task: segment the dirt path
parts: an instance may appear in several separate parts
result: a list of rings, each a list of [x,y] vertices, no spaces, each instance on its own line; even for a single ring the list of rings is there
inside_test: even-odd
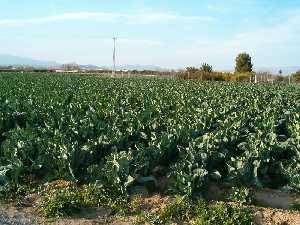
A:
[[[0,209],[0,224],[3,225],[33,225],[37,224],[37,220],[32,216],[30,216],[30,213],[28,213],[22,212],[13,207],[3,206],[1,204]]]
[[[253,209],[255,213],[254,222],[258,225],[300,225],[300,213],[295,211],[290,211],[277,209],[269,208],[263,208],[253,207]]]
[[[133,225],[136,218],[132,217],[120,218],[112,216],[110,210],[102,208],[96,208],[82,211],[76,218],[61,219],[53,221],[48,221],[38,215],[33,207],[16,207],[13,205],[0,204],[0,225],[42,225],[46,224],[55,225],[102,225],[106,224],[115,225]],[[253,211],[255,216],[254,221],[256,225],[300,225],[300,212],[269,208],[257,207],[254,206],[250,207]],[[141,204],[142,209],[150,212],[155,213],[169,201],[168,198],[162,198],[159,196],[154,196],[147,198],[143,198]]]

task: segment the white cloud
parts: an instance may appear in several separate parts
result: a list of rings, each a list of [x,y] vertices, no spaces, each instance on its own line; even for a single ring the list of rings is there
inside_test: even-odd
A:
[[[214,21],[214,18],[210,17],[194,16],[186,16],[178,15],[170,13],[147,13],[127,14],[117,13],[95,12],[74,12],[72,13],[65,13],[52,16],[40,17],[36,17],[24,19],[0,19],[0,26],[18,26],[30,24],[42,24],[54,22],[75,21],[79,21],[86,20],[90,21],[107,22],[122,22],[130,24],[150,24],[163,22],[178,21],[183,21],[187,22],[192,21],[205,22]]]
[[[257,29],[253,31],[243,32],[236,35],[235,40],[236,42],[245,44],[248,42],[250,45],[253,44],[264,46],[269,45],[282,44],[287,43],[294,40],[300,37],[300,16],[298,15],[294,15],[289,17],[288,17],[282,22],[269,27],[264,27]]]
[[[42,24],[50,22],[75,21],[73,20],[93,20],[110,21],[116,19],[121,16],[120,14],[110,13],[100,13],[82,12],[78,12],[76,13],[66,13],[53,16],[42,17],[38,17],[25,19],[0,19],[0,25],[11,26],[16,26],[30,24]]]
[[[120,37],[118,41],[121,43],[132,45],[132,44],[135,45],[140,45],[157,46],[161,46],[162,44],[163,43],[159,41],[155,41],[146,39],[134,39],[124,38]]]
[[[224,40],[217,39],[207,40],[194,40],[194,46],[186,46],[177,52],[182,56],[183,59],[191,59],[195,61],[189,62],[196,65],[205,61],[213,63],[216,65],[225,65],[222,67],[227,67],[234,64],[234,59],[238,53],[246,51],[251,54],[256,65],[261,66],[285,65],[289,66],[297,63],[296,59],[292,57],[295,55],[299,55],[300,25],[300,11],[289,14],[285,14],[274,23],[268,26],[233,34],[232,38]]]
[[[141,13],[134,15],[126,15],[125,17],[128,21],[129,23],[138,24],[149,24],[162,22],[166,21],[167,22],[175,21],[194,22],[192,21],[199,22],[211,22],[215,20],[215,19],[211,17],[199,16],[185,16],[168,13],[149,13],[147,14]]]
[[[143,46],[149,46],[153,47],[158,46],[162,46],[163,44],[163,42],[155,40],[135,38],[127,37],[117,37],[117,45],[122,44],[123,46],[126,45],[130,46],[131,45],[138,46],[136,45]],[[112,44],[112,38],[104,37],[90,36],[88,36],[85,38],[92,42],[101,40],[102,43],[105,42],[105,44]]]
[[[207,6],[208,9],[212,11],[219,12],[224,12],[225,10],[225,8],[217,5],[216,5],[211,4]]]

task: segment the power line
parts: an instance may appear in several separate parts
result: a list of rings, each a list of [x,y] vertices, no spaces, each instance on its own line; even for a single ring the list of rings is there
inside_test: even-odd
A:
[[[113,67],[112,76],[115,76],[116,70],[116,42],[118,38],[119,37],[113,37],[114,44],[113,51]]]

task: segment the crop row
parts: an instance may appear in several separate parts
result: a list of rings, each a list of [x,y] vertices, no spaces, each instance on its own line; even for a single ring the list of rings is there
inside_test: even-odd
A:
[[[300,189],[300,125],[299,121],[300,105],[300,89],[296,86],[272,85],[257,85],[246,83],[184,81],[167,79],[125,78],[121,79],[45,74],[11,74],[0,74],[0,189],[19,187],[27,183],[44,183],[59,179],[74,181],[80,184],[99,183],[121,194],[125,194],[139,186],[151,184],[155,189],[182,194],[193,195],[201,192],[202,188],[210,182],[238,186]],[[163,177],[168,180],[163,187],[159,184]]]

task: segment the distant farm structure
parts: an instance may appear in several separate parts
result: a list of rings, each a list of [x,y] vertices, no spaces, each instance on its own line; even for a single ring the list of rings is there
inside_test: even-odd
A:
[[[75,63],[71,63],[69,64],[65,64],[59,67],[55,68],[47,68],[28,66],[4,66],[0,67],[0,72],[21,72],[44,73],[60,73],[97,76],[110,76],[114,73],[113,77],[117,78],[136,77],[159,77],[186,80],[214,81],[236,81],[240,82],[263,83],[296,83],[300,81],[299,76],[291,75],[273,74],[269,72],[259,71],[261,72],[248,72],[242,73],[232,72],[228,72],[206,71],[200,68],[189,67],[183,70],[160,71],[150,70],[133,70],[121,69],[117,70],[88,66],[82,66]]]

